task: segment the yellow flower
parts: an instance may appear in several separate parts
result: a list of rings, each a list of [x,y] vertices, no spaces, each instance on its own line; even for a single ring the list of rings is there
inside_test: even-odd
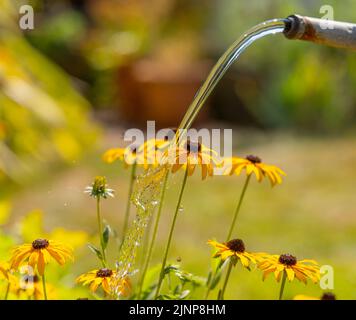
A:
[[[239,239],[234,239],[224,243],[220,243],[216,241],[210,240],[207,242],[214,247],[219,250],[214,254],[214,258],[220,257],[223,262],[228,258],[233,257],[237,258],[236,262],[240,261],[242,265],[246,268],[250,267],[250,263],[256,264],[260,258],[260,254],[254,253],[250,253],[245,251],[245,246],[243,241]]]
[[[197,166],[201,168],[203,181],[208,176],[213,176],[213,172],[214,168],[221,167],[221,162],[218,158],[217,153],[213,150],[206,147],[199,142],[193,142],[188,139],[184,146],[180,146],[171,148],[168,151],[167,149],[168,155],[166,159],[172,166],[172,173],[176,172],[182,168],[188,171],[188,176],[191,176],[194,172]]]
[[[258,266],[263,272],[263,281],[271,273],[273,273],[278,283],[285,271],[287,277],[290,282],[296,278],[300,281],[306,284],[308,279],[312,280],[315,284],[319,281],[320,277],[320,269],[317,262],[313,260],[307,259],[302,260],[298,261],[296,257],[292,255],[288,254],[284,254],[280,255],[271,255],[265,256],[261,262],[259,262]]]
[[[329,292],[325,292],[320,298],[313,297],[311,296],[301,295],[297,295],[292,299],[295,300],[336,300],[336,296],[333,293]]]
[[[118,289],[115,291],[124,296],[128,295],[131,287],[131,283],[128,277],[123,280],[117,280],[116,275],[117,277],[117,272],[107,268],[101,268],[103,269],[93,270],[82,275],[77,278],[76,282],[85,285],[89,285],[90,291],[94,292],[101,286],[104,291],[108,294],[113,294],[113,288]]]
[[[44,239],[36,239],[30,244],[24,244],[14,248],[10,262],[11,268],[16,269],[23,263],[25,262],[34,269],[37,267],[38,273],[42,276],[44,273],[46,264],[48,264],[51,258],[51,257],[55,260],[61,265],[65,264],[67,260],[73,260],[73,256],[71,248],[61,243],[55,241]]]
[[[255,174],[257,180],[260,182],[266,177],[270,180],[272,186],[282,183],[282,176],[286,176],[285,172],[276,166],[263,163],[259,157],[251,155],[249,155],[245,158],[234,157],[225,161],[228,163],[231,163],[231,167],[229,166],[228,170],[225,171],[225,174],[230,175],[240,175],[243,169],[245,169],[248,176]]]
[[[128,147],[124,148],[116,148],[110,149],[105,152],[103,156],[103,161],[110,164],[118,160],[119,161],[123,162],[126,168],[131,165],[137,164],[142,166],[146,169],[151,165],[156,165],[157,163],[155,159],[155,153],[150,152],[146,151],[148,150],[144,145],[138,146],[132,145]]]

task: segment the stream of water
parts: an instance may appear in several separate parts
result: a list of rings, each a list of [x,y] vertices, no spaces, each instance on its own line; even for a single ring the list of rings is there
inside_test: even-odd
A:
[[[118,262],[118,277],[121,278],[133,272],[135,268],[134,266],[138,249],[140,245],[149,220],[158,204],[164,177],[168,169],[167,166],[161,166],[157,168],[151,168],[143,174],[137,177],[132,199],[137,209],[137,213],[135,219],[129,229],[119,253]],[[221,57],[211,71],[206,80],[196,94],[183,119],[178,129],[189,129],[207,99],[219,81],[233,63],[252,43],[261,38],[271,35],[283,32],[285,27],[285,19],[276,19],[264,22],[252,28],[237,40]]]

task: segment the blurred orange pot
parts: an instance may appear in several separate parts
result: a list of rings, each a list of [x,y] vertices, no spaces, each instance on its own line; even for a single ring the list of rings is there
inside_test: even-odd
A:
[[[193,99],[196,92],[208,74],[211,67],[210,61],[202,61],[193,63],[189,65],[180,65],[166,64],[151,60],[141,60],[130,65],[120,68],[118,72],[118,80],[120,96],[119,110],[121,117],[128,121],[138,125],[145,125],[148,120],[156,120],[156,128],[171,127],[177,127],[186,111]],[[199,122],[206,120],[208,115],[208,106],[206,105],[196,121]]]

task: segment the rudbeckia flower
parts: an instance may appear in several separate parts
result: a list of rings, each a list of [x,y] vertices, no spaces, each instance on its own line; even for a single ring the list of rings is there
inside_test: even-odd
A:
[[[209,239],[208,244],[219,250],[214,254],[214,258],[221,258],[222,262],[229,258],[234,257],[236,258],[236,262],[241,260],[241,264],[246,268],[250,267],[250,263],[256,264],[256,263],[260,258],[260,254],[246,252],[244,242],[240,239],[234,239],[224,243],[220,243],[216,241],[210,240]]]
[[[137,165],[143,166],[145,170],[151,165],[156,165],[157,163],[154,150],[149,150],[148,145],[144,144],[140,146],[132,145],[128,147],[124,148],[116,148],[110,149],[105,152],[103,156],[103,161],[110,164],[116,161],[120,161],[123,162],[126,168],[130,166]],[[149,142],[150,147],[151,146],[152,142]]]
[[[188,139],[186,143],[182,146],[171,148],[167,150],[168,153],[167,160],[172,167],[172,173],[176,172],[182,168],[188,171],[188,176],[192,176],[197,166],[201,168],[202,176],[203,181],[207,176],[213,176],[213,171],[215,167],[221,167],[221,161],[219,161],[217,153],[213,150],[206,147],[199,142],[193,142]]]
[[[44,239],[36,239],[30,244],[24,244],[17,247],[13,250],[11,259],[10,260],[10,264],[12,269],[17,269],[22,263],[26,263],[34,269],[37,267],[38,273],[42,276],[44,273],[46,264],[48,264],[51,258],[51,257],[55,260],[61,265],[63,265],[69,260],[73,260],[73,256],[71,248],[65,245],[55,241]]]
[[[298,261],[296,257],[292,255],[288,254],[284,254],[280,255],[273,255],[265,256],[262,261],[258,263],[258,268],[263,271],[263,281],[270,273],[274,273],[275,278],[278,283],[281,279],[284,272],[290,282],[296,278],[300,281],[306,284],[308,279],[312,280],[312,282],[317,283],[320,278],[320,269],[317,262],[313,260],[307,259],[302,260]]]
[[[254,174],[260,183],[266,176],[270,181],[272,186],[282,183],[282,176],[286,176],[285,172],[276,166],[263,163],[259,157],[253,155],[249,155],[244,158],[234,157],[227,160],[227,163],[231,163],[231,167],[227,170],[226,170],[225,174],[230,175],[240,175],[245,168],[247,176]]]
[[[94,292],[101,286],[104,291],[108,294],[112,294],[114,290],[120,294],[124,296],[128,295],[131,287],[131,283],[128,277],[123,280],[119,280],[115,277],[117,277],[117,272],[107,268],[101,268],[103,269],[93,270],[82,275],[77,278],[76,282],[85,285],[89,285],[90,291]]]

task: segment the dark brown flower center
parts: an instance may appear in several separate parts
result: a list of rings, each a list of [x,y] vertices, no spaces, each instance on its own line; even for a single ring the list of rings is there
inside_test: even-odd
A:
[[[249,155],[245,157],[247,158],[246,159],[255,164],[257,163],[261,163],[263,161],[258,157],[253,155]]]
[[[282,254],[281,256],[280,254],[279,261],[280,263],[285,265],[288,266],[292,266],[296,264],[297,262],[297,258],[295,256],[288,254]]]
[[[336,300],[336,296],[332,293],[331,292],[327,292],[323,294],[321,298],[321,300]]]
[[[112,270],[107,268],[103,268],[103,269],[98,270],[96,274],[97,277],[102,277],[100,278],[108,277],[112,276],[113,272]]]
[[[44,249],[48,247],[49,243],[49,241],[45,239],[37,239],[33,241],[32,244],[33,249]]]
[[[202,150],[202,146],[200,142],[193,142],[189,140],[188,139],[185,147],[189,154],[190,153],[200,153]]]
[[[227,242],[226,245],[229,249],[235,252],[243,252],[245,251],[245,247],[244,242],[240,239],[234,239]]]

